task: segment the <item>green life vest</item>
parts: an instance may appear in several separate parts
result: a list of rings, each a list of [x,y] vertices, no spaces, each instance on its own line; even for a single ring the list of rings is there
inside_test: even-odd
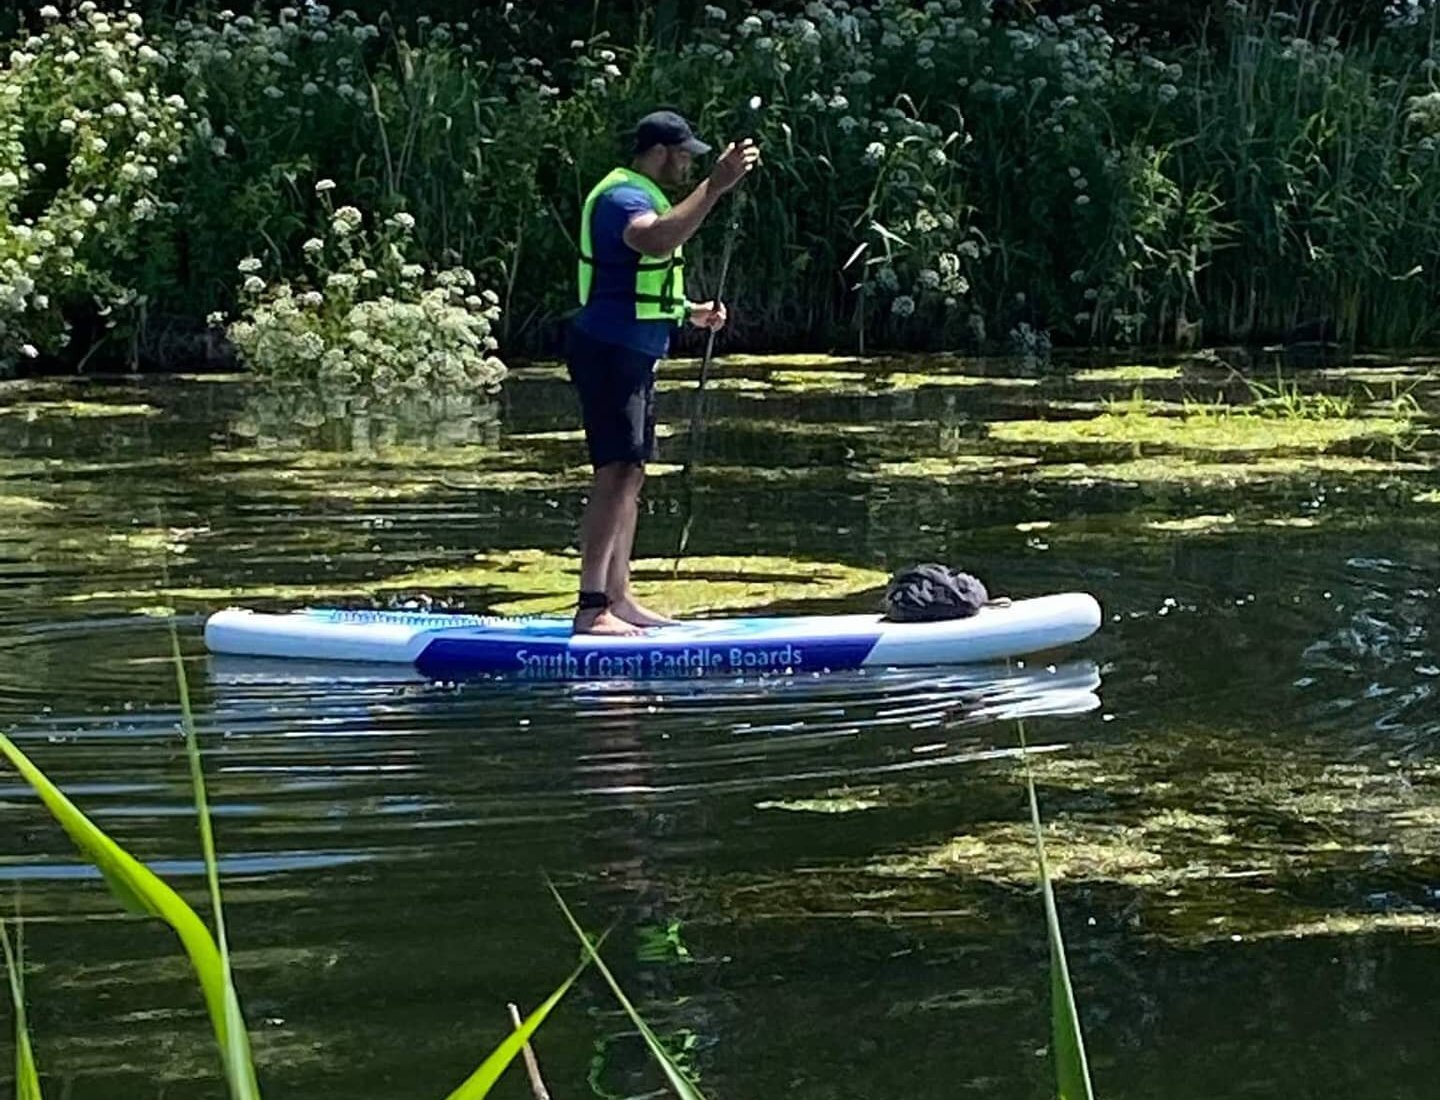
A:
[[[678,246],[670,254],[656,257],[642,255],[636,272],[635,291],[635,316],[637,320],[681,323],[688,317],[689,307],[685,296],[682,247]],[[578,268],[579,301],[582,306],[589,300],[596,264],[593,251],[591,228],[592,214],[596,200],[607,191],[624,184],[638,187],[650,197],[658,214],[662,215],[671,209],[671,204],[658,186],[647,175],[619,166],[605,176],[589,193],[583,207],[580,231],[580,250]]]

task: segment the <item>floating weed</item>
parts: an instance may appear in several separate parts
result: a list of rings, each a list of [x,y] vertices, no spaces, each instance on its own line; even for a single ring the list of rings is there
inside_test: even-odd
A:
[[[25,513],[46,512],[58,510],[59,506],[53,502],[24,496],[8,495],[0,494],[0,515]]]
[[[1035,479],[1087,483],[1111,482],[1147,485],[1181,484],[1226,486],[1298,480],[1313,481],[1329,476],[1367,476],[1389,474],[1426,474],[1432,472],[1429,466],[1352,456],[1319,454],[1313,456],[1248,458],[1242,462],[1208,462],[1182,456],[1143,458],[1112,462],[1063,462],[1038,465],[1026,475]]]
[[[707,388],[714,391],[746,393],[769,392],[774,388],[766,379],[734,375],[722,377],[713,377],[707,380]],[[698,379],[669,380],[664,383],[664,390],[672,392],[698,390],[700,383]]]
[[[477,591],[484,605],[471,609],[506,615],[563,614],[572,610],[579,574],[579,555],[529,549],[481,555],[462,565],[417,569],[369,581],[243,586],[164,586],[89,591],[61,596],[62,602],[130,601],[151,609],[160,603],[210,606],[266,600],[288,603],[340,603],[404,593],[435,594],[443,590]],[[682,614],[746,610],[771,606],[836,601],[885,586],[887,573],[835,563],[778,557],[748,557],[688,556],[675,574],[672,559],[639,559],[631,567],[638,597]]]
[[[81,419],[128,418],[150,418],[160,415],[161,410],[149,404],[106,403],[83,401],[24,401],[7,405],[0,405],[0,417],[15,418],[31,421],[46,419],[67,420]]]
[[[840,482],[852,475],[847,470],[830,468],[824,465],[803,465],[787,463],[767,466],[707,465],[696,472],[697,483],[731,490],[748,485],[803,482],[817,484],[829,481]]]
[[[843,423],[823,421],[784,420],[767,418],[747,418],[719,418],[712,422],[710,429],[712,433],[718,429],[743,431],[759,437],[782,436],[825,439],[844,438],[890,437],[901,431],[919,426],[934,429],[933,421],[920,425],[898,422]]]
[[[1203,515],[1176,519],[1147,522],[1147,527],[1153,530],[1172,533],[1192,533],[1209,532],[1235,525],[1236,520],[1233,514]]]
[[[1036,388],[1042,383],[1036,378],[1019,376],[959,374],[930,374],[911,372],[895,372],[879,376],[878,381],[889,391],[904,391],[927,387],[962,388],[992,387],[997,388]]]
[[[1053,882],[1112,882],[1137,887],[1155,886],[1168,881],[1163,854],[1153,846],[1153,841],[1141,829],[1067,820],[1044,825],[1048,872]],[[875,861],[868,869],[877,875],[913,878],[964,876],[1010,886],[1023,886],[1035,882],[1035,840],[1031,825],[1007,822],[983,825],[924,852]]]
[[[381,444],[366,450],[270,450],[226,452],[221,457],[227,462],[233,460],[242,464],[268,462],[299,470],[397,470],[413,474],[416,470],[437,469],[470,469],[514,461],[514,455],[508,456],[493,446],[473,445],[438,447],[403,444]]]
[[[807,371],[830,371],[843,370],[861,364],[865,361],[855,356],[839,356],[810,353],[790,354],[737,354],[715,357],[712,366],[721,375],[727,369],[759,368],[770,371],[788,369],[803,369]],[[666,373],[698,370],[700,365],[699,358],[675,358],[664,361],[661,368]]]
[[[1415,383],[1440,379],[1440,364],[1433,360],[1421,365],[1401,365],[1384,367],[1359,365],[1354,366],[1323,368],[1315,373],[1322,379],[1335,379],[1375,386],[1399,385],[1403,383]]]
[[[755,803],[755,808],[761,810],[773,810],[802,813],[835,814],[855,813],[880,808],[886,804],[881,800],[879,787],[859,791],[844,789],[827,792],[814,798],[781,800],[769,800]]]
[[[510,433],[505,436],[508,443],[552,443],[556,442],[579,443],[586,437],[582,428]],[[674,424],[660,423],[655,426],[655,433],[658,439],[672,438],[678,433]]]
[[[1180,379],[1183,375],[1182,368],[1147,365],[1124,365],[1112,367],[1083,369],[1076,372],[1071,376],[1074,381],[1088,383],[1130,383],[1152,381],[1171,381]]]
[[[1243,453],[1292,450],[1322,451],[1344,442],[1359,440],[1397,440],[1410,430],[1410,421],[1390,418],[1279,419],[1265,416],[1236,414],[1217,415],[1193,413],[1182,416],[1164,416],[1129,411],[1107,412],[1091,419],[1002,421],[989,424],[989,436],[1000,442],[1052,446],[1095,444],[1161,447],[1168,450]]]
[[[808,370],[774,369],[767,374],[771,381],[780,386],[803,388],[838,383],[866,382],[873,376],[865,371],[806,369]]]
[[[1378,913],[1336,913],[1309,920],[1298,920],[1290,924],[1239,933],[1224,929],[1217,930],[1210,938],[1231,941],[1238,937],[1247,940],[1261,940],[1347,937],[1399,933],[1426,933],[1433,936],[1440,928],[1440,913],[1428,912],[1382,912]]]
[[[1254,405],[1242,410],[1233,410],[1226,406],[1202,406],[1204,410],[1214,410],[1217,415],[1235,415],[1239,413],[1256,413],[1262,416],[1293,420],[1342,420],[1352,417],[1357,409],[1355,399],[1348,394],[1337,395],[1303,390],[1297,381],[1279,379],[1272,385],[1253,379],[1245,379],[1245,384],[1252,396]]]
[[[636,595],[679,614],[750,609],[778,604],[836,600],[879,587],[889,578],[882,572],[833,563],[778,557],[722,557],[686,556],[675,571],[672,559],[637,559],[631,566]],[[515,615],[565,613],[572,609],[579,573],[579,555],[527,550],[498,555],[479,555],[471,565],[448,569],[418,571],[382,581],[377,590],[481,589],[487,593],[492,612]]]
[[[880,462],[872,470],[859,474],[860,478],[878,480],[935,480],[942,481],[965,477],[994,475],[1038,465],[1041,459],[1032,456],[972,454],[921,458],[907,461]]]

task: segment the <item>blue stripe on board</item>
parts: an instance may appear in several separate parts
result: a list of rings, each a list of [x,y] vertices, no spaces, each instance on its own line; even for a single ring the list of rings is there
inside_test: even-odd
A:
[[[878,633],[845,637],[795,639],[782,643],[740,638],[731,641],[683,642],[654,637],[618,644],[609,639],[600,643],[583,636],[571,639],[537,638],[533,640],[437,636],[420,654],[415,663],[421,674],[438,679],[458,679],[481,674],[506,674],[534,680],[562,680],[728,676],[772,672],[834,671],[860,668],[879,638]]]

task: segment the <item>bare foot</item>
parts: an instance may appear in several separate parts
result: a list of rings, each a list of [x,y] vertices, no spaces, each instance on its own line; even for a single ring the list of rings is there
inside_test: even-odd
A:
[[[628,596],[612,602],[611,609],[614,615],[620,619],[637,627],[649,627],[675,625],[680,621],[649,610]]]
[[[616,636],[633,636],[642,633],[638,626],[620,617],[610,609],[587,609],[577,612],[574,619],[573,633]]]

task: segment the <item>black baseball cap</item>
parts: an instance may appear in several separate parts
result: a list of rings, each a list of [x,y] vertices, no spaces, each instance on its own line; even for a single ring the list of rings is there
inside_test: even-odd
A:
[[[634,136],[634,153],[639,154],[656,145],[681,148],[695,155],[705,155],[711,151],[711,147],[696,137],[690,124],[677,112],[666,110],[660,110],[651,113],[640,119],[636,126]]]

